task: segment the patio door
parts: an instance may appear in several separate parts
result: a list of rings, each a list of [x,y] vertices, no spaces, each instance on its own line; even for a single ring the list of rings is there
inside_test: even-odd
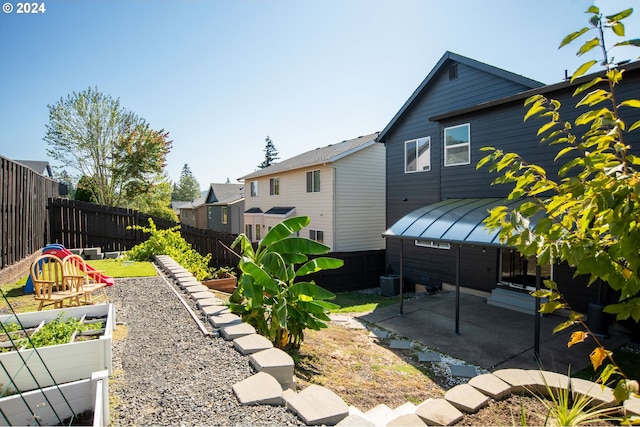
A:
[[[507,248],[501,248],[499,284],[524,289],[530,291],[535,289],[536,267],[536,256],[526,257],[516,250]],[[553,273],[552,265],[543,265],[541,273],[542,280],[552,279]]]

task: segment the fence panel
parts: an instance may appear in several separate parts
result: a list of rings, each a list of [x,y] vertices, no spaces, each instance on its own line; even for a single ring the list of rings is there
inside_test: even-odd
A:
[[[47,199],[53,197],[59,197],[59,184],[55,181],[39,174],[30,168],[0,156],[0,269],[3,269],[27,257],[37,251],[45,245],[48,239],[49,219],[47,212]]]

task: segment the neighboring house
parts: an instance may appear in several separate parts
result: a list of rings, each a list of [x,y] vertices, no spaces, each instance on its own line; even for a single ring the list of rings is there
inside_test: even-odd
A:
[[[178,218],[178,221],[180,221],[181,214],[181,210],[183,207],[187,208],[190,206],[191,202],[183,201],[171,201],[171,208],[174,212]]]
[[[310,225],[302,230],[300,235],[321,242],[330,247],[332,252],[347,252],[378,249],[383,249],[385,244],[382,234],[385,228],[385,201],[384,146],[375,142],[376,133],[308,151],[242,177],[246,190],[244,219],[245,233],[254,241],[259,241],[268,230],[283,219],[295,216],[310,216]]]
[[[45,161],[21,160],[14,160],[14,161],[23,165],[30,168],[39,174],[46,177],[53,178],[53,174],[49,162]]]
[[[223,184],[218,184],[212,183],[205,197],[205,201],[207,212],[207,228],[218,231],[234,234],[239,234],[243,232],[244,192],[244,185],[227,183]]]
[[[184,202],[184,204],[180,206],[180,222],[186,225],[199,228],[207,228],[207,208],[205,204],[206,198],[205,196],[193,200],[190,202]]]
[[[572,84],[567,81],[551,85],[546,85],[489,65],[453,53],[447,52],[376,139],[386,146],[386,210],[387,262],[393,273],[399,273],[401,264],[405,288],[412,289],[415,284],[441,286],[443,282],[454,285],[458,271],[460,286],[490,292],[500,284],[532,287],[536,260],[524,260],[517,251],[477,236],[485,232],[481,221],[490,206],[504,201],[511,187],[504,185],[490,185],[496,174],[490,174],[486,167],[476,170],[476,163],[488,153],[480,151],[481,147],[490,146],[521,154],[527,160],[545,167],[552,174],[558,170],[553,160],[558,148],[540,144],[536,131],[545,122],[541,120],[522,121],[527,109],[523,104],[529,96],[539,93],[562,102],[562,121],[573,121],[585,108],[574,108],[577,101],[570,96],[583,79]],[[583,310],[597,292],[597,285],[587,291],[581,286],[567,292],[567,285],[585,280],[572,278],[572,270],[566,266],[548,266],[543,269],[543,276],[555,278],[576,309]],[[627,64],[623,80],[616,92],[637,97],[640,92],[640,63]],[[637,111],[626,109],[621,112],[629,124],[639,119]],[[637,131],[627,142],[639,144]],[[456,264],[457,250],[460,250],[458,270]]]

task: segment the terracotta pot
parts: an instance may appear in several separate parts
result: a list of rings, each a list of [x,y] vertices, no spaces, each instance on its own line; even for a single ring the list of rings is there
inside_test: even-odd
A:
[[[233,293],[236,287],[237,283],[237,279],[234,275],[227,274],[227,277],[219,279],[213,279],[203,280],[201,283],[211,289],[227,293]]]

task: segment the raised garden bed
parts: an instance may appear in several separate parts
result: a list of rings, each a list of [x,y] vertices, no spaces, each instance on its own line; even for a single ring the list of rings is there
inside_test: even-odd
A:
[[[203,280],[201,283],[206,286],[210,289],[219,291],[227,293],[233,293],[237,285],[237,278],[231,274],[227,274],[225,278]]]
[[[29,348],[28,342],[23,335],[17,334],[12,344],[4,332],[0,336],[0,342],[3,347],[0,353],[0,363],[4,368],[0,373],[1,395],[6,396],[19,391],[23,392],[84,379],[91,378],[93,373],[106,370],[110,375],[112,367],[111,341],[115,320],[114,306],[110,304],[99,304],[90,306],[76,307],[53,310],[23,313],[17,315],[19,321],[36,344],[37,349]],[[60,333],[61,327],[47,331],[47,326],[57,322],[61,323],[71,318],[71,323],[78,323],[82,326],[78,332],[65,336]],[[0,316],[0,322],[6,325],[18,323],[15,315]],[[61,344],[50,345],[48,338],[38,333],[53,336]]]

